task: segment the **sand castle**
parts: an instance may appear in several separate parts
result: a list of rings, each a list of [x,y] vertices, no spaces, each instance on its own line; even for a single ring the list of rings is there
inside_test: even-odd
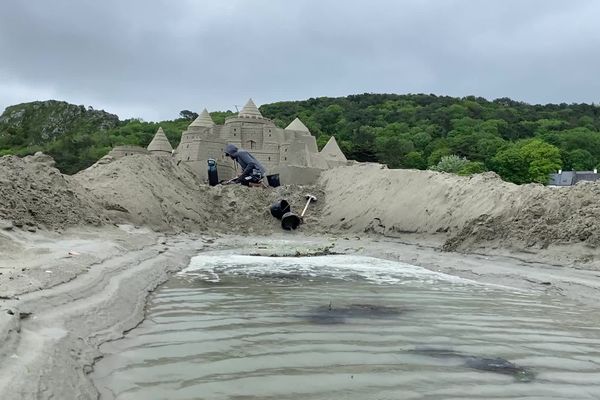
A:
[[[305,125],[297,118],[284,129],[279,128],[269,119],[264,117],[250,98],[238,115],[226,119],[224,125],[216,125],[206,109],[194,120],[182,134],[180,143],[175,153],[177,160],[188,164],[202,177],[207,177],[207,159],[216,159],[220,179],[229,179],[237,174],[233,161],[225,158],[223,152],[224,146],[228,143],[232,143],[251,152],[267,168],[267,174],[279,174],[281,183],[286,184],[303,184],[314,183],[322,171],[341,165],[346,165],[348,162],[333,136],[322,151],[318,151],[316,139]]]
[[[207,179],[207,159],[216,159],[220,179],[228,179],[238,175],[234,162],[224,156],[223,150],[226,144],[231,143],[252,153],[263,165],[267,170],[267,175],[279,174],[281,184],[310,184],[315,182],[322,171],[338,166],[347,165],[348,161],[332,135],[325,147],[319,152],[315,138],[298,117],[284,129],[279,128],[269,119],[262,116],[251,98],[237,115],[226,119],[224,125],[216,125],[205,108],[182,134],[181,140],[175,152],[163,130],[159,128],[150,144],[145,148],[138,146],[116,146],[109,154],[113,159],[136,154],[146,154],[175,156],[177,161],[185,163],[202,179]]]

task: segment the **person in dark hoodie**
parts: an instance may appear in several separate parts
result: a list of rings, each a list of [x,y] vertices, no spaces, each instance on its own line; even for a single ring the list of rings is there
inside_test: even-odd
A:
[[[245,150],[239,149],[233,144],[227,144],[224,150],[225,155],[229,157],[238,163],[242,170],[241,174],[231,181],[247,186],[251,183],[259,183],[264,177],[266,170],[254,156]]]

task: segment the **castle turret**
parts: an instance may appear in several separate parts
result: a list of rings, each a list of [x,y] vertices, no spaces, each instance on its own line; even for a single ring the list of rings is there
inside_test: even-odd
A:
[[[196,127],[203,127],[201,128],[207,127],[209,128],[215,125],[215,124],[206,108],[204,108],[202,112],[188,127],[188,129]]]
[[[251,98],[250,98],[246,104],[240,112],[238,113],[238,117],[243,118],[258,118],[262,119],[263,117],[262,115],[255,104]]]
[[[347,159],[341,150],[334,136],[331,136],[327,143],[320,152],[325,158],[329,160],[333,160],[346,163]]]
[[[303,132],[310,133],[309,130],[302,122],[299,118],[295,118],[285,129],[287,130],[291,130]]]
[[[173,149],[164,132],[161,127],[159,127],[153,139],[148,146],[147,150],[154,154],[160,154],[171,155]]]

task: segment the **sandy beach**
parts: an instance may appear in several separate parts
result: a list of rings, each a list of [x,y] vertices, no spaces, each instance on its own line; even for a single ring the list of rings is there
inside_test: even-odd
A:
[[[502,181],[492,173],[465,177],[428,171],[389,170],[379,164],[362,164],[325,171],[317,185],[258,189],[229,186],[208,187],[189,170],[177,167],[170,158],[152,158],[140,155],[97,164],[73,176],[62,176],[49,157],[40,154],[24,158],[0,157],[0,274],[0,399],[94,399],[99,395],[88,376],[100,354],[99,345],[119,338],[142,321],[147,294],[187,264],[191,257],[205,250],[236,249],[241,254],[282,255],[306,255],[326,253],[359,254],[403,262],[483,282],[548,293],[594,306],[600,292],[600,265],[598,259],[600,209],[595,202],[600,185],[584,184],[558,189],[535,185],[516,186]],[[304,225],[296,232],[284,232],[269,212],[270,203],[285,197],[297,211],[302,209],[306,193],[317,195],[318,201],[309,208]]]

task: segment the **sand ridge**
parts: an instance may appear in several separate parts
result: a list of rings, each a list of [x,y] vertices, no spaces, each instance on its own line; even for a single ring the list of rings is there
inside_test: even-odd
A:
[[[75,182],[69,176],[61,174],[54,166],[54,160],[50,157],[41,153],[23,158],[13,156],[0,157],[0,229],[6,230],[13,226],[31,231],[43,228],[58,229],[79,224],[96,225],[108,222],[98,204]]]
[[[548,187],[538,184],[517,185],[503,181],[493,172],[466,177],[431,171],[409,170],[390,170],[378,164],[360,164],[355,166],[338,168],[322,173],[320,183],[329,200],[323,211],[321,224],[329,231],[353,232],[358,234],[371,233],[388,237],[407,238],[418,236],[424,240],[435,237],[444,251],[513,254],[520,251],[526,259],[534,255],[547,259],[559,257],[561,263],[583,262],[592,268],[598,268],[597,259],[600,240],[600,207],[597,202],[600,194],[600,183],[582,182],[572,187]]]

